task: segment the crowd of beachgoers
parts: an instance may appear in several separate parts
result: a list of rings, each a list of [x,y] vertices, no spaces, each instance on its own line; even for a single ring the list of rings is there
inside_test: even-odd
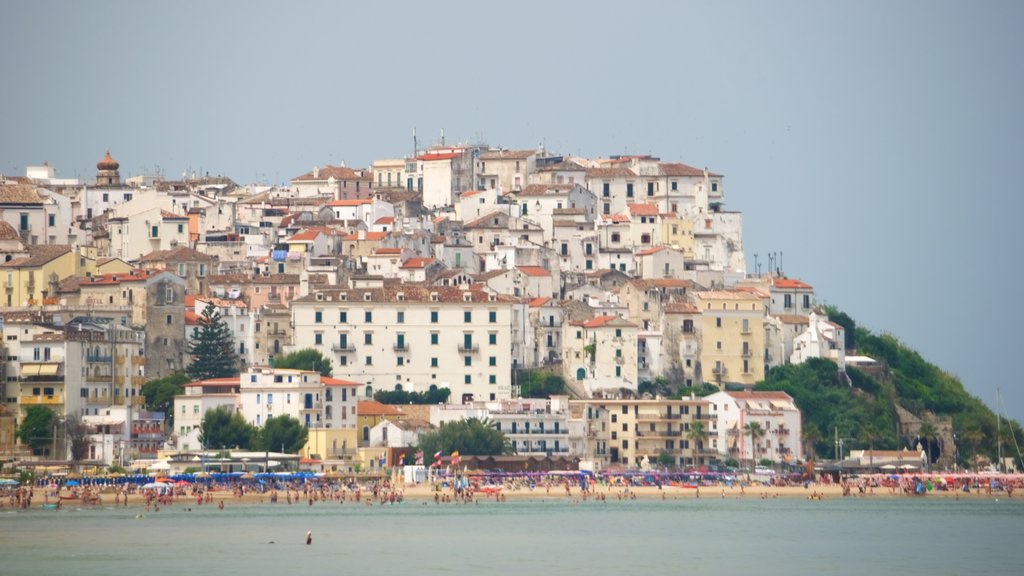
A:
[[[158,477],[145,476],[43,477],[24,485],[9,480],[0,486],[0,507],[28,509],[36,502],[43,508],[60,509],[65,506],[141,506],[153,511],[170,506],[198,507],[243,504],[334,504],[395,505],[411,499],[425,503],[477,503],[483,499],[502,503],[508,499],[564,499],[605,502],[611,500],[703,498],[756,498],[803,497],[814,500],[836,497],[904,496],[991,497],[1011,497],[1024,483],[1024,475],[944,473],[918,474],[876,474],[834,478],[826,474],[812,479],[797,475],[754,478],[741,474],[623,472],[598,474],[583,472],[494,473],[465,471],[460,473],[437,473],[418,483],[405,483],[399,474],[371,476],[339,473],[193,474]]]

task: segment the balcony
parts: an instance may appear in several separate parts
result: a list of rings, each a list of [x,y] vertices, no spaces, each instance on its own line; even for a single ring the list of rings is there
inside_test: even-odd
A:
[[[87,354],[86,357],[86,362],[91,363],[96,363],[109,364],[112,360],[112,356],[108,355],[99,355]]]
[[[91,373],[87,375],[86,380],[87,382],[100,383],[108,383],[112,382],[113,376],[110,374],[91,374]]]
[[[393,350],[396,352],[409,352],[409,343],[395,343],[393,346]]]
[[[790,429],[784,426],[779,426],[771,431],[775,434],[782,435],[788,435],[791,431]]]
[[[337,352],[355,352],[355,348],[354,344],[349,342],[342,344],[336,344],[332,345],[332,351]]]
[[[458,345],[458,351],[461,353],[477,353],[479,350],[479,345],[474,343],[468,345],[464,342]]]
[[[677,413],[669,414],[659,413],[653,414],[649,413],[647,414],[641,413],[636,416],[636,420],[639,422],[672,421],[681,419],[682,415]]]
[[[751,358],[752,356],[752,351],[748,349],[741,351],[741,357],[747,359]]]
[[[24,406],[37,405],[63,405],[63,395],[21,395],[18,400],[19,404]]]

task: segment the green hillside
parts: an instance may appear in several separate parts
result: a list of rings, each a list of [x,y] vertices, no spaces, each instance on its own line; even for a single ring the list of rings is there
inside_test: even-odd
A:
[[[997,451],[997,416],[983,402],[966,392],[958,379],[932,364],[890,335],[877,335],[856,326],[852,319],[835,309],[828,309],[829,318],[847,329],[847,351],[869,356],[889,367],[886,374],[870,375],[855,368],[848,368],[849,382],[841,378],[833,362],[817,358],[800,365],[787,365],[772,369],[755,390],[781,390],[791,394],[802,413],[805,446],[820,458],[832,458],[835,451],[834,435],[837,428],[847,450],[860,448],[893,449],[912,446],[914,438],[899,438],[895,405],[900,406],[927,422],[943,416],[951,417],[959,451],[959,463],[963,468],[970,464],[973,455],[984,456],[995,462]],[[1010,434],[1011,425],[1018,443],[1024,441],[1020,424],[1002,420],[1003,456],[1015,454],[1014,442]],[[927,436],[932,429],[927,423],[921,434]]]

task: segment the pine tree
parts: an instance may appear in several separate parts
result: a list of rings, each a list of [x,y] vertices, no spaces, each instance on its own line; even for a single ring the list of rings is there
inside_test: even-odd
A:
[[[239,359],[234,350],[234,339],[231,331],[212,304],[207,304],[199,320],[200,328],[188,342],[188,352],[193,360],[186,370],[189,377],[195,380],[200,380],[235,376],[239,374]]]

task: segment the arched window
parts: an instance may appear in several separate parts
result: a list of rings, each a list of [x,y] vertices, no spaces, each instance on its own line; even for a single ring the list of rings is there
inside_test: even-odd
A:
[[[586,372],[584,368],[578,368],[576,372],[576,381],[580,381],[584,380],[586,376]]]
[[[373,390],[372,386],[367,385],[365,389],[365,395],[367,399],[372,399],[373,395]]]

